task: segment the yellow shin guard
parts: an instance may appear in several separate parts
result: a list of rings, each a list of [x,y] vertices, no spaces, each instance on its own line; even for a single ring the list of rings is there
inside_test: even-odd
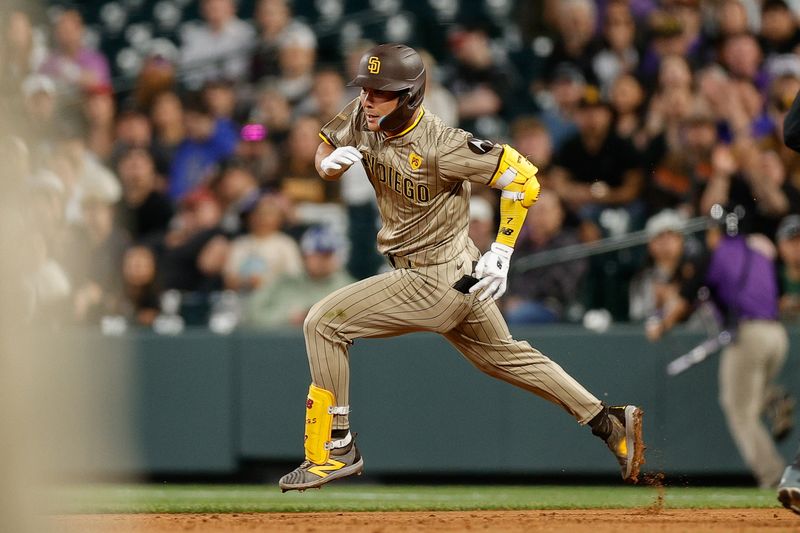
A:
[[[334,414],[347,414],[349,411],[348,407],[336,406],[334,394],[311,383],[306,403],[305,434],[304,440],[305,456],[311,462],[320,465],[327,464],[333,445],[331,438]]]

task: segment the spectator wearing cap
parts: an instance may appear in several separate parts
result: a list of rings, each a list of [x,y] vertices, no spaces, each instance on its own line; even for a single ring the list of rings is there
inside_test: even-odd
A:
[[[171,164],[168,188],[169,196],[174,200],[178,200],[198,186],[206,184],[218,165],[235,151],[238,135],[230,121],[223,119],[214,119],[208,106],[199,94],[194,94],[185,102],[183,114],[185,137],[176,150]]]
[[[300,244],[304,269],[299,275],[284,274],[271,286],[257,289],[249,298],[246,305],[245,319],[247,324],[258,327],[300,326],[312,306],[330,293],[355,281],[352,277],[343,270],[343,244],[340,238],[325,226],[316,226],[309,229],[303,234]]]
[[[164,239],[159,261],[161,280],[165,288],[200,294],[205,294],[222,289],[222,273],[229,247],[229,242],[220,228],[221,210],[216,198],[208,190],[201,188],[193,191],[185,196],[178,205],[176,214]]]
[[[682,231],[686,222],[686,217],[679,212],[671,209],[666,209],[650,217],[644,227],[648,240],[646,265],[631,278],[629,297],[629,318],[635,321],[643,321],[651,317],[664,315],[667,309],[676,304],[678,295],[677,270],[681,264],[684,254],[684,239]]]
[[[193,89],[199,89],[206,80],[224,78],[236,81],[246,80],[248,66],[246,58],[255,41],[255,31],[249,24],[237,17],[235,0],[201,0],[200,11],[204,22],[199,25],[187,27],[181,36],[180,65],[186,76],[186,84]]]
[[[588,86],[584,92],[576,115],[579,131],[557,151],[551,175],[555,189],[585,224],[586,231],[594,227],[585,238],[598,238],[598,224],[601,211],[607,207],[621,207],[626,209],[632,226],[638,199],[643,185],[643,179],[639,154],[631,142],[620,137],[612,128],[613,111],[596,86]]]
[[[167,196],[159,190],[154,160],[150,152],[145,147],[131,147],[121,154],[117,161],[117,172],[122,184],[122,201],[118,206],[118,215],[121,227],[126,228],[134,242],[149,242],[161,238],[166,231],[174,212],[172,204]]]
[[[56,130],[55,123],[58,100],[54,81],[48,76],[41,74],[32,74],[25,78],[22,84],[23,107],[29,134],[29,144],[34,151],[38,151],[40,146],[52,140]]]
[[[631,141],[620,137],[613,129],[613,111],[595,86],[589,86],[584,93],[576,116],[579,132],[564,144],[556,155],[550,176],[554,189],[577,218],[581,241],[594,241],[605,235],[621,235],[640,226],[646,206],[640,197],[643,186],[643,174],[640,155]],[[587,308],[606,308],[618,320],[627,319],[627,290],[629,272],[635,267],[631,255],[607,254],[593,258],[587,275],[584,302]]]
[[[7,15],[5,29],[0,47],[2,51],[2,63],[0,67],[0,92],[7,95],[15,94],[19,92],[21,84],[28,76],[37,72],[48,54],[44,36],[33,27],[30,16],[24,9],[12,9]]]
[[[494,241],[496,226],[496,217],[491,203],[483,197],[474,195],[470,198],[469,209],[469,225],[468,236],[482,254],[488,251]]]
[[[800,215],[794,214],[786,217],[782,220],[776,233],[777,246],[780,260],[778,278],[780,299],[779,304],[780,315],[783,320],[796,323],[800,322]]]
[[[83,112],[88,126],[87,137],[87,149],[103,161],[110,161],[115,141],[114,130],[114,119],[116,106],[110,86],[97,86],[85,91],[82,101]]]
[[[100,190],[108,191],[108,194],[119,198],[121,194],[121,186],[116,176],[87,149],[85,139],[85,123],[81,114],[62,116],[57,125],[58,129],[57,134],[58,138],[53,155],[58,164],[53,169],[62,180],[66,190],[66,205],[65,218],[68,224],[75,224],[82,220],[82,211],[81,204],[84,191],[89,190],[95,191]]]
[[[297,275],[302,271],[302,263],[298,246],[292,238],[280,231],[284,221],[284,207],[277,195],[263,195],[248,215],[248,232],[233,240],[225,267],[224,276],[226,288],[244,293],[248,293],[257,288],[265,288],[271,286],[284,274]]]
[[[89,48],[84,44],[85,30],[81,14],[76,9],[67,9],[58,15],[54,29],[54,39],[56,47],[42,64],[40,71],[54,79],[58,87],[68,94],[77,95],[82,91],[90,90],[99,87],[111,87],[110,71],[107,59],[101,52]]]
[[[75,227],[72,243],[69,248],[74,262],[70,271],[74,287],[73,302],[74,317],[79,322],[97,324],[102,316],[109,314],[118,314],[121,301],[121,285],[122,257],[128,243],[127,235],[114,223],[114,206],[120,199],[120,187],[109,187],[109,182],[102,180],[92,180],[83,184],[81,198],[81,224]]]
[[[569,307],[577,302],[579,289],[584,275],[587,269],[587,262],[584,258],[564,263],[527,270],[516,269],[511,275],[509,291],[503,301],[503,312],[509,324],[526,324],[549,323],[565,320]],[[537,253],[577,244],[578,240],[574,231],[563,226],[566,212],[558,196],[550,190],[546,189],[542,191],[535,207],[530,210],[515,250],[523,258]]]
[[[179,52],[176,47],[171,41],[164,38],[159,38],[150,41],[147,52],[137,76],[133,96],[133,101],[136,106],[142,109],[150,109],[156,96],[164,92],[174,90],[177,83],[177,67]]]
[[[316,38],[313,32],[308,26],[293,18],[288,2],[284,0],[258,0],[255,11],[255,21],[258,29],[257,44],[250,59],[249,74],[251,82],[258,82],[265,78],[274,77],[280,74],[279,52],[281,43],[291,35],[301,35],[303,39],[309,42],[313,41],[316,48]]]

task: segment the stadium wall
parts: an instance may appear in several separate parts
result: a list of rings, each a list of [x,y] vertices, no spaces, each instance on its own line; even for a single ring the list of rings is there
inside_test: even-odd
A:
[[[113,444],[85,450],[75,458],[74,471],[83,475],[222,474],[237,472],[242,461],[293,461],[301,459],[304,401],[309,379],[301,331],[241,332],[223,337],[199,328],[171,338],[140,331],[113,338],[86,331],[61,334],[60,342],[83,368],[102,368],[104,379],[86,384],[85,396],[97,407],[87,414],[96,430],[113,432],[128,417],[138,455],[117,457]],[[351,351],[351,420],[371,474],[595,475],[617,473],[616,465],[600,442],[558,408],[534,396],[479,373],[438,335],[417,334],[391,339],[357,341]],[[606,403],[638,403],[645,411],[645,435],[648,447],[646,471],[660,471],[670,475],[743,475],[748,473],[730,437],[716,398],[717,355],[676,377],[666,376],[665,364],[703,340],[699,334],[679,330],[663,343],[649,344],[638,326],[615,326],[602,335],[572,326],[515,329],[515,337],[526,339],[560,364]],[[792,350],[780,381],[796,395],[800,394],[800,328],[791,329]],[[798,430],[780,448],[788,460],[796,450]]]

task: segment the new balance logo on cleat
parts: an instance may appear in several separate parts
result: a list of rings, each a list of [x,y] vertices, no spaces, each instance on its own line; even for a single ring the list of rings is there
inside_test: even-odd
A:
[[[309,472],[318,476],[321,478],[329,477],[327,476],[332,472],[334,472],[346,466],[346,464],[342,462],[331,459],[324,465],[319,465],[309,468]]]
[[[302,491],[311,488],[319,488],[330,481],[352,475],[360,475],[363,471],[364,462],[354,442],[346,448],[342,449],[343,453],[332,455],[324,465],[318,465],[310,461],[306,460],[297,468],[280,479],[279,486],[283,492],[294,490]]]

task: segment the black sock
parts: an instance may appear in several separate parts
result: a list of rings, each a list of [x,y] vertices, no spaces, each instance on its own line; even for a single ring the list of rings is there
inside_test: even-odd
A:
[[[334,429],[331,434],[332,438],[332,439],[337,440],[344,438],[348,434],[349,430],[350,429]]]
[[[336,429],[332,431],[331,436],[332,440],[338,440],[342,439],[346,437],[350,429]],[[342,447],[331,450],[331,455],[342,455],[350,451],[353,445],[352,440],[350,443]]]
[[[612,432],[612,423],[609,417],[607,407],[603,406],[602,410],[592,419],[587,423],[591,428],[593,434],[606,441]]]

